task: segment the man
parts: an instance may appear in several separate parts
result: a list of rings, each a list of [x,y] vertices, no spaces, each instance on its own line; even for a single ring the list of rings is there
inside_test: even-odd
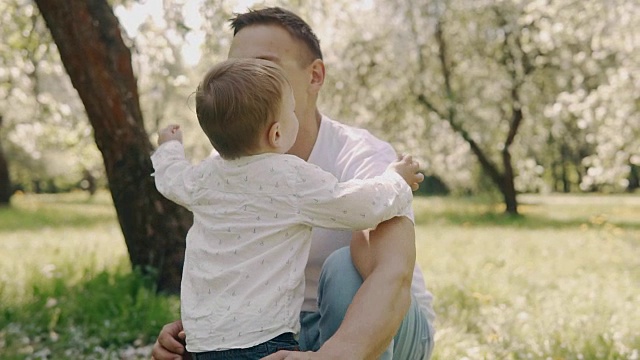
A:
[[[371,359],[378,358],[404,360],[429,358],[433,343],[433,314],[430,294],[426,291],[421,271],[415,265],[415,235],[412,222],[405,218],[394,218],[381,224],[373,231],[350,233],[314,229],[310,255],[305,273],[306,281],[305,300],[300,318],[302,327],[299,339],[301,349],[308,352],[292,352],[282,351],[265,359],[271,360],[286,359]],[[289,152],[334,174],[340,180],[371,177],[380,174],[396,156],[390,145],[375,138],[366,131],[352,128],[334,121],[321,114],[316,106],[319,92],[325,79],[325,69],[318,40],[308,25],[294,13],[278,8],[269,8],[238,15],[232,22],[234,35],[228,57],[249,57],[270,60],[280,65],[288,77],[296,102],[296,113],[299,120],[299,132],[295,143]],[[179,359],[185,351],[179,333],[183,328],[179,320],[163,327],[151,355],[156,359]]]

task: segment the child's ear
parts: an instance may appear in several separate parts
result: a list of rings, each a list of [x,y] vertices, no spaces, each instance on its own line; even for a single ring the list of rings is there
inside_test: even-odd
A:
[[[274,122],[269,128],[268,137],[268,141],[270,146],[276,148],[280,146],[281,133],[280,132],[280,126],[279,122]]]

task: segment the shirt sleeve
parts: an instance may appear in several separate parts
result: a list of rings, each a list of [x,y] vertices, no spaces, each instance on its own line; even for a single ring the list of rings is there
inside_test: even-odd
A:
[[[361,230],[375,228],[379,223],[396,216],[406,216],[411,220],[412,191],[403,178],[394,171],[386,171],[381,175],[368,179],[355,179],[344,182],[340,182],[332,175],[313,165],[304,166],[304,170],[299,173],[301,185],[296,196],[298,200],[298,211],[303,223],[313,226],[335,229],[354,230]]]
[[[190,209],[191,197],[194,183],[192,174],[193,172],[193,167],[186,158],[183,145],[177,141],[168,141],[158,147],[151,157],[152,163],[155,171],[152,175],[155,179],[156,188],[162,195],[178,204]]]
[[[358,146],[353,148],[353,153],[345,163],[345,173],[346,179],[366,179],[375,177],[385,172],[389,164],[397,159],[397,154],[391,145],[376,138],[370,136],[366,138],[370,141],[364,142]],[[411,208],[408,216],[411,221],[415,222],[414,219],[413,209]]]

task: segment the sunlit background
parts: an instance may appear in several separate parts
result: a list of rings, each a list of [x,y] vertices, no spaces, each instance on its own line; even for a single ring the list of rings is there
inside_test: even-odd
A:
[[[153,141],[158,128],[170,122],[183,123],[189,155],[198,160],[208,155],[210,147],[196,125],[192,95],[201,74],[211,65],[225,58],[232,35],[227,22],[235,13],[253,6],[278,5],[295,10],[311,24],[321,40],[328,75],[319,101],[321,111],[337,120],[367,128],[376,135],[391,142],[398,151],[413,153],[420,158],[430,179],[453,193],[500,193],[497,179],[512,178],[518,192],[629,192],[638,188],[640,153],[640,24],[640,3],[633,0],[546,1],[490,0],[298,1],[147,0],[114,2],[114,11],[122,25],[124,38],[132,50],[146,129]],[[71,86],[44,23],[31,0],[11,0],[0,3],[3,43],[0,49],[0,112],[3,122],[0,133],[14,188],[24,191],[65,191],[79,186],[88,175],[105,185],[101,157],[92,140],[92,131],[75,90]]]

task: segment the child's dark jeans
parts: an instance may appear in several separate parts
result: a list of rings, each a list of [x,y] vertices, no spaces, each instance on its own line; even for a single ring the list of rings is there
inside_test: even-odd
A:
[[[249,348],[239,349],[233,349],[217,351],[212,351],[192,354],[192,360],[257,360],[281,350],[299,351],[298,343],[295,339],[292,333],[284,333],[268,341]]]

